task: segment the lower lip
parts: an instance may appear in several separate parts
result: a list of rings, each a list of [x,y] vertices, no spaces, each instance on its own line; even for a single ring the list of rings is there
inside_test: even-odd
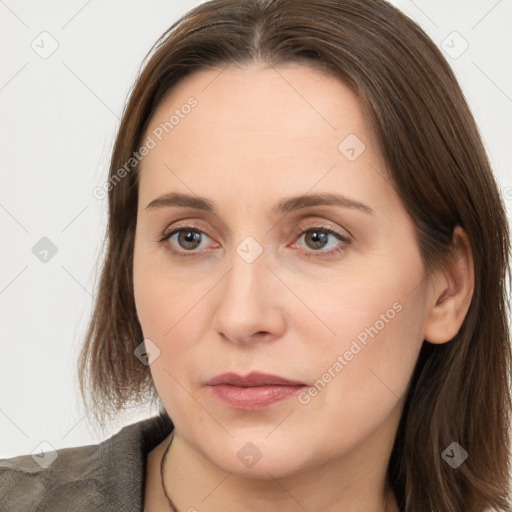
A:
[[[265,409],[276,403],[297,395],[305,386],[301,385],[290,386],[284,385],[271,385],[248,387],[243,387],[225,384],[218,384],[220,385],[209,386],[213,394],[226,405],[232,408],[248,411],[255,411]]]

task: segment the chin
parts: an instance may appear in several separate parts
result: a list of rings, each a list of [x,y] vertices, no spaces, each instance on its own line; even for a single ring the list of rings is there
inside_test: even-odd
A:
[[[219,446],[218,452],[211,454],[210,460],[219,468],[241,478],[269,480],[275,478],[282,478],[307,469],[308,465],[308,460],[304,458],[305,451],[301,449],[299,454],[295,442],[288,446],[276,439],[274,443],[265,438],[268,432],[260,437],[252,436],[253,441],[242,439],[233,440],[229,447]],[[312,465],[315,461],[309,461]]]

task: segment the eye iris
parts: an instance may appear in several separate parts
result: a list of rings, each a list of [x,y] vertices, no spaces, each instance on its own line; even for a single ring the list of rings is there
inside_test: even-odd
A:
[[[313,243],[314,248],[319,249],[323,248],[327,241],[329,234],[325,232],[319,231],[314,231],[314,230],[306,233],[305,237],[307,242],[307,240],[309,235],[311,235],[311,238]]]
[[[197,247],[197,245],[194,246],[195,241],[200,243],[201,235],[200,233],[190,230],[186,230],[178,233],[178,240],[180,245],[186,249],[193,249]],[[192,247],[191,247],[186,244],[192,244]]]

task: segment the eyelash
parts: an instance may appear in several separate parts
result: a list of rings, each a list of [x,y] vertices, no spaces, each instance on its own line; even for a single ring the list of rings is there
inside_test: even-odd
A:
[[[294,231],[294,235],[299,238],[306,233],[313,231],[319,231],[327,233],[333,236],[343,243],[336,248],[326,251],[306,251],[305,257],[332,257],[345,250],[345,245],[351,244],[351,240],[348,237],[325,225],[311,225],[313,226],[302,227]],[[191,226],[179,226],[166,233],[158,240],[160,243],[164,243],[175,234],[184,231],[190,231],[203,234],[207,234],[203,231]],[[200,255],[200,252],[194,251],[184,251],[175,249],[171,247],[169,249],[174,255],[182,257],[196,257]]]

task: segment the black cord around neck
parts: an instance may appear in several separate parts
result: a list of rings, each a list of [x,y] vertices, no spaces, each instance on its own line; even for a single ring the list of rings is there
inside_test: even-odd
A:
[[[178,510],[169,496],[165,486],[164,478],[163,473],[165,461],[167,457],[169,450],[174,438],[174,432],[171,437],[170,441],[163,455],[160,466],[160,471],[161,477],[162,487],[170,508],[171,512],[179,512]]]

